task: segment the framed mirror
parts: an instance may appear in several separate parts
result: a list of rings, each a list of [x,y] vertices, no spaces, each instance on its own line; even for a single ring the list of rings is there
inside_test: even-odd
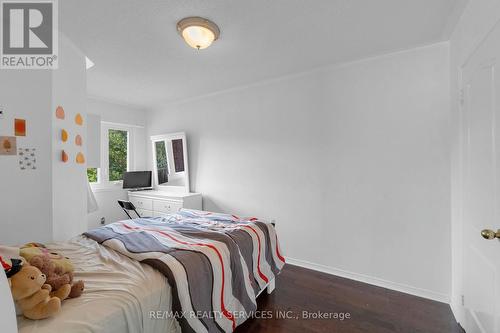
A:
[[[189,183],[188,160],[186,136],[184,132],[163,135],[151,136],[152,148],[154,182],[157,189],[189,193]]]

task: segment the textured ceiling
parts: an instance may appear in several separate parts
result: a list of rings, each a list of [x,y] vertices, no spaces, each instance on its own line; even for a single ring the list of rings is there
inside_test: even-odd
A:
[[[443,40],[443,35],[449,24],[449,18],[459,0],[209,0],[59,0],[61,29],[78,45],[96,65],[88,73],[88,95],[145,107],[165,102],[180,100],[322,66],[361,58]],[[204,16],[216,22],[221,29],[221,37],[209,49],[197,51],[187,46],[176,32],[176,21],[187,16]]]

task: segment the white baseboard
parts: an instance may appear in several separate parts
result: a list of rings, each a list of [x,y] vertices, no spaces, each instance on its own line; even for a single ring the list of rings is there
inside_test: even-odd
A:
[[[455,302],[451,302],[450,305],[451,309],[456,321],[458,322],[461,326],[464,321],[464,317],[465,317],[464,313],[464,309],[461,305],[457,305],[453,303]]]
[[[425,289],[419,288],[374,277],[362,274],[351,272],[336,268],[331,267],[302,260],[286,257],[286,262],[290,264],[317,271],[365,283],[393,290],[432,300],[449,304],[450,303],[450,299],[449,295],[439,293]]]

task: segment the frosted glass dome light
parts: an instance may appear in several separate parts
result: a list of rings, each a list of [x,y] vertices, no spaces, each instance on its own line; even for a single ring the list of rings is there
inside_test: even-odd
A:
[[[198,17],[189,17],[183,19],[177,23],[177,29],[187,44],[192,47],[199,50],[204,49],[210,46],[213,42],[219,38],[220,31],[217,25],[209,20],[204,18]]]

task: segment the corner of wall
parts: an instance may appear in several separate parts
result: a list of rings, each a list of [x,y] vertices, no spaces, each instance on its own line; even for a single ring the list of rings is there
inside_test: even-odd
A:
[[[65,240],[86,231],[87,202],[86,192],[86,163],[81,164],[76,161],[77,153],[86,156],[86,78],[85,55],[64,34],[59,33],[59,68],[52,72],[52,105],[51,109],[52,131],[51,137],[52,149],[52,188],[53,240]],[[58,106],[63,106],[65,113],[65,119],[57,119],[54,112]],[[66,143],[61,140],[61,132],[64,129],[70,135]],[[62,150],[68,155],[68,160],[65,164],[61,159]],[[83,125],[77,124],[75,119],[78,113],[83,119]],[[83,144],[80,146],[75,142],[77,134],[82,138]]]

